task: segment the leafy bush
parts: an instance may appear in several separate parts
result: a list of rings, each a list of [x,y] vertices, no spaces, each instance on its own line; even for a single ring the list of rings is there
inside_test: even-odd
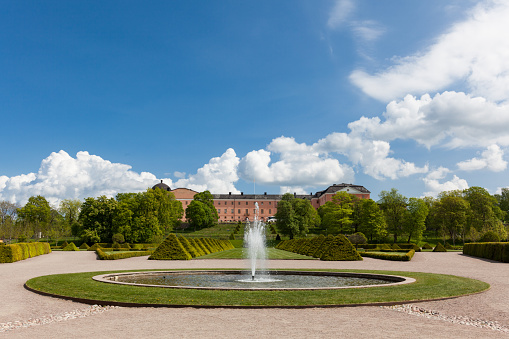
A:
[[[117,233],[112,236],[112,242],[115,243],[123,244],[125,242],[125,238],[124,238],[123,234],[119,233]]]
[[[60,249],[64,249],[67,245],[68,247],[68,242],[66,241],[65,241],[61,244]]]
[[[355,245],[356,249],[360,244],[365,244],[367,243],[367,239],[365,235],[361,232],[357,232],[353,234],[348,236],[348,241],[349,239],[351,243]]]
[[[480,242],[500,242],[500,238],[498,234],[496,232],[492,231],[486,231],[481,237],[479,241]]]
[[[400,250],[401,248],[398,244],[395,243],[390,247],[395,250]]]
[[[183,246],[190,255],[194,258],[200,255],[198,253],[196,250],[187,239],[181,236],[179,236],[178,239]]]

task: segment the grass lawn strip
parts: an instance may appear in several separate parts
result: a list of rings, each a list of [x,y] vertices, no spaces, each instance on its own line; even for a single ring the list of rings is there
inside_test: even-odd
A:
[[[236,248],[228,250],[214,253],[213,253],[195,258],[196,259],[246,259],[248,255],[248,249],[244,248]],[[267,248],[267,259],[280,259],[303,260],[318,260],[318,259],[311,257],[299,254],[277,249],[273,248]]]
[[[252,306],[273,307],[332,306],[342,306],[362,304],[414,302],[428,300],[454,297],[482,292],[489,289],[489,284],[478,280],[449,275],[413,272],[361,270],[304,270],[309,271],[352,272],[400,275],[416,279],[415,283],[397,286],[379,287],[356,289],[330,290],[295,291],[257,291],[187,290],[167,288],[157,288],[121,285],[103,283],[92,280],[93,276],[103,274],[127,271],[106,271],[51,275],[34,278],[27,281],[26,285],[31,289],[61,296],[95,300],[107,302],[116,302],[173,306],[244,307]],[[153,270],[138,270],[142,271],[155,271]]]

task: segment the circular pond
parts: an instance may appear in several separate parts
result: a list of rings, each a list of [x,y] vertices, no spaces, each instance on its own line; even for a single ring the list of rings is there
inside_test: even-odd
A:
[[[94,280],[109,283],[140,286],[170,288],[193,289],[244,290],[307,290],[330,289],[357,288],[406,284],[416,281],[415,279],[400,276],[362,273],[336,272],[328,272],[288,271],[272,272],[268,275],[258,275],[252,278],[249,272],[234,270],[224,270],[220,271],[172,271],[130,272],[98,275],[93,277]]]

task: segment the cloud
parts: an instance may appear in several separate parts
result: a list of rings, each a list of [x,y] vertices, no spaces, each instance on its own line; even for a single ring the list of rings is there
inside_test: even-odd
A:
[[[457,165],[460,170],[469,171],[479,170],[486,169],[490,170],[494,172],[499,172],[504,171],[507,167],[507,161],[503,160],[504,151],[497,145],[491,145],[484,151],[483,151],[480,158],[473,158],[469,160],[457,163]]]
[[[378,23],[374,21],[370,20],[354,22],[351,25],[352,30],[356,37],[366,41],[372,41],[376,40],[385,33],[385,29]]]
[[[353,71],[349,77],[352,82],[368,95],[382,101],[387,101],[405,96],[407,94],[421,95],[425,93],[440,91],[459,80],[465,80],[472,94],[484,97],[497,102],[509,100],[509,41],[503,33],[509,31],[509,4],[505,1],[485,1],[475,7],[465,21],[453,25],[449,31],[436,39],[435,43],[421,52],[411,56],[397,59],[395,65],[372,76],[361,69]]]
[[[42,195],[53,205],[58,205],[59,201],[66,198],[75,199],[81,199],[103,195],[112,196],[119,192],[136,192],[144,190],[158,182],[153,174],[147,172],[137,173],[131,170],[131,166],[118,163],[113,163],[95,155],[91,155],[87,152],[78,152],[75,159],[62,150],[57,153],[53,152],[46,158],[42,162],[38,172],[9,177],[4,176],[0,177],[0,199],[24,204],[30,196]]]
[[[336,159],[330,158],[323,152],[314,150],[312,146],[297,143],[294,138],[280,137],[275,139],[267,146],[267,150],[250,151],[245,157],[241,159],[239,166],[239,175],[246,181],[255,181],[260,184],[281,186],[281,192],[286,192],[291,189],[294,192],[303,192],[305,188],[327,185],[338,181],[353,182],[354,172],[348,165],[342,164]]]
[[[219,157],[212,158],[209,162],[199,169],[198,169],[196,174],[191,175],[187,178],[181,179],[175,182],[175,187],[185,187],[199,192],[208,190],[212,193],[225,193],[229,192],[236,193],[240,192],[235,188],[234,183],[238,181],[237,168],[239,164],[239,159],[233,149],[229,148]]]
[[[360,166],[365,174],[372,176],[373,178],[380,179],[388,178],[395,179],[408,176],[419,173],[426,173],[428,170],[427,166],[422,167],[418,167],[414,164],[403,160],[390,157],[391,152],[389,143],[381,140],[371,140],[343,133],[331,133],[312,146],[314,150],[326,153],[336,153],[344,155],[354,164]]]
[[[418,99],[411,95],[407,95],[403,100],[389,102],[383,115],[384,121],[378,117],[370,118],[362,117],[358,120],[348,124],[352,136],[388,141],[412,139],[428,148],[437,145],[441,145],[449,148],[466,147],[486,147],[494,144],[509,146],[509,135],[506,130],[509,125],[509,105],[492,103],[481,97],[475,97],[459,92],[445,92],[435,95],[432,99],[427,93]]]
[[[351,14],[355,10],[355,6],[352,0],[337,0],[332,10],[329,15],[329,20],[328,18],[327,24],[330,29],[336,29],[342,25],[347,22]]]
[[[441,183],[439,180],[444,179],[450,171],[449,169],[442,167],[438,169],[430,172],[423,180],[425,186],[428,191],[424,192],[423,196],[427,196],[436,197],[442,192],[450,191],[455,190],[463,190],[469,188],[467,181],[458,177],[454,174],[452,179]]]

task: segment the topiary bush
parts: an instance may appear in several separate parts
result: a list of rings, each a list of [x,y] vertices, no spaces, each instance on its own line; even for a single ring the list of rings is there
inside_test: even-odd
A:
[[[64,241],[60,247],[60,249],[64,249],[67,245],[68,247],[68,242],[66,241]]]
[[[322,253],[319,260],[330,261],[348,261],[363,260],[362,258],[353,245],[345,236],[340,234],[332,239],[328,246]]]
[[[186,250],[180,242],[175,234],[170,234],[156,249],[149,259],[154,260],[189,260],[193,258]]]
[[[447,252],[447,249],[440,243],[438,243],[436,247],[433,250],[433,252]]]
[[[61,250],[65,251],[79,251],[79,250],[73,242],[69,243],[66,247]]]
[[[85,242],[84,242],[80,245],[79,249],[83,249],[87,250],[91,247]]]
[[[25,243],[18,243],[14,244],[0,246],[0,263],[10,263],[30,258],[31,254],[30,250],[29,250],[29,244]],[[34,248],[32,251],[33,256],[51,253],[51,249],[49,243],[43,242],[33,243],[30,247]]]
[[[198,253],[196,250],[186,238],[182,236],[179,236],[178,238],[180,242],[189,254],[194,258],[200,255]]]
[[[433,247],[427,243],[425,243],[422,247],[422,249],[426,249],[428,250],[433,249]]]

